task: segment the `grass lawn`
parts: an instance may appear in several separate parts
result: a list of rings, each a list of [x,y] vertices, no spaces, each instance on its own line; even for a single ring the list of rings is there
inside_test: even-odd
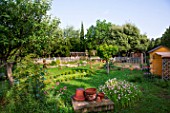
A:
[[[45,79],[44,83],[46,84],[46,88],[42,90],[44,95],[47,95],[42,97],[49,97],[44,101],[38,101],[32,97],[34,97],[34,93],[26,93],[33,90],[32,88],[28,88],[32,90],[27,90],[27,86],[31,87],[35,85],[33,80],[30,84],[23,82],[19,87],[9,88],[3,86],[7,86],[8,82],[0,81],[0,112],[5,113],[21,113],[25,112],[34,113],[51,113],[55,112],[60,113],[74,113],[71,103],[70,97],[75,94],[76,88],[84,88],[84,89],[93,87],[98,89],[100,85],[104,85],[107,80],[115,78],[118,80],[125,80],[132,83],[137,86],[142,91],[142,95],[140,99],[133,104],[133,106],[128,106],[128,107],[116,110],[115,111],[119,113],[170,113],[170,81],[163,81],[162,79],[155,77],[147,76],[143,75],[144,71],[138,70],[132,70],[121,68],[122,64],[119,64],[115,66],[111,65],[110,75],[106,74],[106,70],[103,63],[99,63],[93,62],[92,67],[88,65],[84,67],[70,68],[66,67],[62,67],[62,69],[56,68],[47,68],[47,75],[45,75]],[[67,91],[62,95],[60,99],[52,94],[54,93],[60,94],[62,92],[56,92],[61,90]],[[61,81],[59,86],[57,80],[58,77],[64,77],[65,79]],[[22,74],[27,74],[24,70]],[[73,79],[72,75],[75,75]],[[42,78],[40,75],[40,81]],[[70,76],[72,78],[66,78]],[[23,85],[27,85],[24,88]],[[67,86],[67,90],[64,90],[65,89]],[[36,71],[41,72],[41,71],[36,70]],[[25,80],[30,80],[29,78]],[[35,71],[35,67],[33,70]],[[14,88],[18,88],[17,90]],[[47,93],[45,94],[45,90]],[[31,76],[34,77],[36,76]],[[119,102],[121,101],[116,101]]]
[[[93,87],[97,88],[101,85],[102,85],[108,80],[113,78],[117,78],[119,80],[126,80],[132,82],[136,85],[138,85],[143,93],[142,98],[139,100],[141,101],[136,102],[134,106],[122,109],[118,112],[125,113],[153,113],[157,112],[162,113],[170,113],[170,81],[166,82],[165,82],[160,79],[156,78],[152,78],[152,79],[144,77],[143,72],[140,70],[136,70],[130,71],[129,69],[119,70],[115,69],[111,70],[109,75],[106,74],[106,70],[102,68],[99,69],[99,64],[94,64],[92,69],[95,73],[92,74],[92,76],[90,76],[82,78],[66,81],[60,83],[61,86],[67,86],[68,92],[70,96],[74,95],[75,93],[76,88],[86,88]],[[48,68],[49,76],[53,76],[57,74],[57,73],[61,73],[61,71],[72,69],[75,69],[73,68],[64,68],[61,70],[60,70],[56,68],[50,68],[49,70]],[[90,69],[90,67],[89,66],[85,67]]]

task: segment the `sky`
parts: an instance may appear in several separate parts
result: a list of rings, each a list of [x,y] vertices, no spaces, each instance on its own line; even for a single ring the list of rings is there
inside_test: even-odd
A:
[[[61,28],[65,28],[68,26],[74,26],[75,29],[80,29],[81,27],[81,22],[83,22],[85,32],[85,34],[87,30],[91,25],[95,25],[96,21],[96,20],[100,19],[101,21],[105,19],[108,22],[110,22],[117,25],[122,25],[126,23],[131,23],[138,27],[140,29],[141,33],[142,34],[146,34],[150,39],[152,38],[156,38],[154,39],[161,37],[162,35],[165,31],[170,25],[170,0],[53,0],[51,9],[48,13],[52,15],[52,17],[56,17],[60,19],[61,23],[60,26]]]

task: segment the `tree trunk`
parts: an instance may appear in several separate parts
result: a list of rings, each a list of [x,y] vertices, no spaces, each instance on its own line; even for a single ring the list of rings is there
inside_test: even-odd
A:
[[[6,63],[6,68],[7,76],[9,80],[11,87],[14,83],[14,80],[12,74],[12,70],[13,64],[11,63]]]
[[[143,53],[141,53],[141,64],[143,64]]]
[[[107,73],[109,76],[109,69],[110,71],[109,67],[109,63],[110,62],[106,61]]]

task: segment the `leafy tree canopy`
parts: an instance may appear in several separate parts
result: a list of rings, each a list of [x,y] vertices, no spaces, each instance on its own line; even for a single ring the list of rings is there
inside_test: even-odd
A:
[[[170,48],[170,25],[169,28],[168,27],[162,36],[161,39],[161,43],[162,45]]]
[[[118,47],[116,46],[104,44],[102,45],[100,45],[97,49],[97,53],[99,57],[107,61],[109,61],[110,58],[118,52]]]
[[[7,74],[9,79],[12,85],[13,80],[12,75],[12,67],[10,63],[11,61],[14,62],[22,54],[24,50],[29,47],[30,44],[34,43],[35,45],[41,43],[42,40],[46,40],[48,37],[48,35],[45,28],[47,24],[43,21],[47,19],[47,12],[50,8],[51,1],[49,0],[1,0],[0,3],[0,47],[4,49],[0,49],[0,58],[6,65]]]
[[[97,53],[99,57],[105,60],[106,60],[107,72],[109,75],[109,61],[112,56],[116,54],[117,54],[118,50],[118,47],[116,46],[104,44],[100,45],[97,49]]]

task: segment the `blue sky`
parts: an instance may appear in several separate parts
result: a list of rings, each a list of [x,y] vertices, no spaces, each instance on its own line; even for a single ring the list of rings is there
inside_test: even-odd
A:
[[[146,33],[149,39],[150,38],[157,38],[162,36],[168,26],[170,26],[170,0],[53,0],[52,5],[52,7],[49,13],[50,14],[54,17],[55,17],[59,18],[61,22],[60,26],[62,27],[60,28],[65,28],[67,26],[74,26],[76,30],[77,29],[80,29],[81,25],[81,21],[82,23],[83,21],[85,33],[86,29],[90,27],[91,25],[95,25],[96,20],[99,19],[101,20],[106,19],[107,22],[112,22],[113,24],[120,25],[124,24],[128,22],[129,24],[129,22],[136,25],[140,30],[142,34]]]

